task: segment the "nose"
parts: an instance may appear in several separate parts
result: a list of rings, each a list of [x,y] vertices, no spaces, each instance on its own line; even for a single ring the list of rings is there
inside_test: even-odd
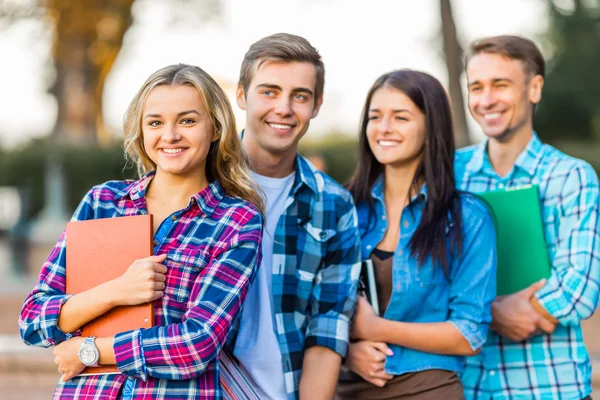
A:
[[[489,89],[485,89],[480,98],[479,102],[482,108],[488,109],[494,106],[496,102],[496,99],[492,90],[488,88]]]
[[[390,118],[382,118],[379,124],[379,132],[382,134],[384,134],[392,132],[392,124]]]
[[[274,110],[277,115],[284,116],[288,116],[292,114],[291,101],[291,100],[284,96],[281,96],[278,100],[275,106]]]
[[[177,125],[168,125],[164,130],[161,136],[161,138],[164,142],[171,143],[177,142],[177,141],[181,139],[181,135],[177,132]]]

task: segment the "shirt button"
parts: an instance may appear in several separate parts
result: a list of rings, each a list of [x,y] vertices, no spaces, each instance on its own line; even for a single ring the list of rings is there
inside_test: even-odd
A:
[[[497,186],[501,189],[502,189],[506,186],[504,184],[500,184]]]
[[[371,245],[367,245],[366,247],[367,249],[371,249],[373,247]]]
[[[399,284],[396,285],[396,290],[399,292],[401,289],[401,285]]]
[[[398,253],[399,257],[400,256],[403,254],[402,250],[399,250]]]
[[[404,227],[407,228],[408,228],[409,224],[409,222],[405,220],[404,223]]]
[[[489,375],[491,376],[495,376],[495,372],[496,373],[494,370],[490,370],[492,371],[489,371]]]
[[[157,240],[154,240],[153,242],[154,246],[157,246],[159,244]]]
[[[326,233],[324,232],[322,232],[319,234],[320,238],[324,239],[326,237]]]
[[[383,215],[382,218],[382,220],[386,220],[387,219],[386,215]]]
[[[177,216],[175,215],[174,214],[171,218],[173,222],[174,220],[174,223],[177,219]]]

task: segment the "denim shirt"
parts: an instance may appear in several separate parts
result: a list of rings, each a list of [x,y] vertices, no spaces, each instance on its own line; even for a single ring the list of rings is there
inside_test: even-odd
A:
[[[392,283],[392,294],[383,317],[390,320],[412,323],[431,323],[448,321],[453,324],[468,342],[473,350],[479,349],[485,342],[491,318],[491,304],[496,295],[496,256],[495,233],[492,221],[485,205],[473,195],[460,193],[462,223],[462,251],[459,255],[448,251],[448,272],[444,273],[441,263],[434,264],[430,256],[420,267],[416,257],[411,255],[409,242],[421,219],[424,201],[428,193],[424,185],[419,194],[412,199],[402,212],[400,224],[400,239],[393,256]],[[430,354],[388,343],[394,354],[387,357],[385,369],[387,373],[395,375],[432,369],[441,369],[459,372],[464,368],[464,356]],[[372,251],[382,240],[387,230],[387,220],[383,192],[383,179],[378,179],[372,190],[374,209],[361,202],[357,207],[363,260],[370,258]]]

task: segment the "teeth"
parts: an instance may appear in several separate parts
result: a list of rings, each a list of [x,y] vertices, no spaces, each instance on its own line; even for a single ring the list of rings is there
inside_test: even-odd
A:
[[[171,149],[163,148],[162,151],[168,154],[176,154],[181,152],[184,150],[181,148]]]
[[[500,117],[501,113],[497,112],[498,113],[494,113],[486,114],[484,115],[484,119],[491,119],[495,118]]]
[[[270,126],[276,129],[282,129],[282,130],[286,129],[290,129],[291,127],[291,125],[281,124],[277,124],[271,123]]]
[[[398,145],[398,142],[396,141],[383,140],[379,140],[378,143],[381,146],[385,147],[394,146]]]

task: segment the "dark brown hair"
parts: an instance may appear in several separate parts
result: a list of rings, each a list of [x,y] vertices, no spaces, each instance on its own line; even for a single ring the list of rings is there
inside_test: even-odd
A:
[[[545,62],[542,53],[533,41],[519,36],[504,35],[485,38],[473,42],[470,47],[470,52],[467,56],[465,65],[468,65],[469,60],[474,56],[481,53],[494,54],[500,54],[510,59],[519,60],[524,64],[526,72],[533,76],[538,75],[545,76]]]
[[[254,70],[254,66],[258,63],[257,68],[266,61],[287,62],[307,62],[313,64],[316,70],[316,77],[314,98],[315,102],[322,96],[324,87],[325,77],[324,65],[320,55],[316,49],[305,39],[299,36],[285,33],[278,33],[263,38],[251,45],[242,62],[238,86],[241,86],[246,94],[252,78]]]
[[[368,143],[367,134],[370,103],[375,92],[382,87],[389,87],[400,91],[410,98],[425,116],[426,143],[421,160],[412,179],[409,195],[419,194],[419,182],[424,182],[427,186],[427,194],[422,217],[409,243],[412,255],[416,256],[421,266],[430,255],[434,262],[440,262],[446,272],[448,264],[448,249],[458,254],[462,246],[461,228],[462,224],[459,198],[454,179],[454,158],[455,148],[450,105],[445,90],[438,80],[426,73],[404,69],[385,74],[378,78],[369,91],[363,108],[360,126],[359,149],[359,163],[348,186],[356,204],[365,203],[373,207],[371,191],[374,184],[384,171],[384,166],[377,161]],[[445,233],[449,232],[449,246]]]

